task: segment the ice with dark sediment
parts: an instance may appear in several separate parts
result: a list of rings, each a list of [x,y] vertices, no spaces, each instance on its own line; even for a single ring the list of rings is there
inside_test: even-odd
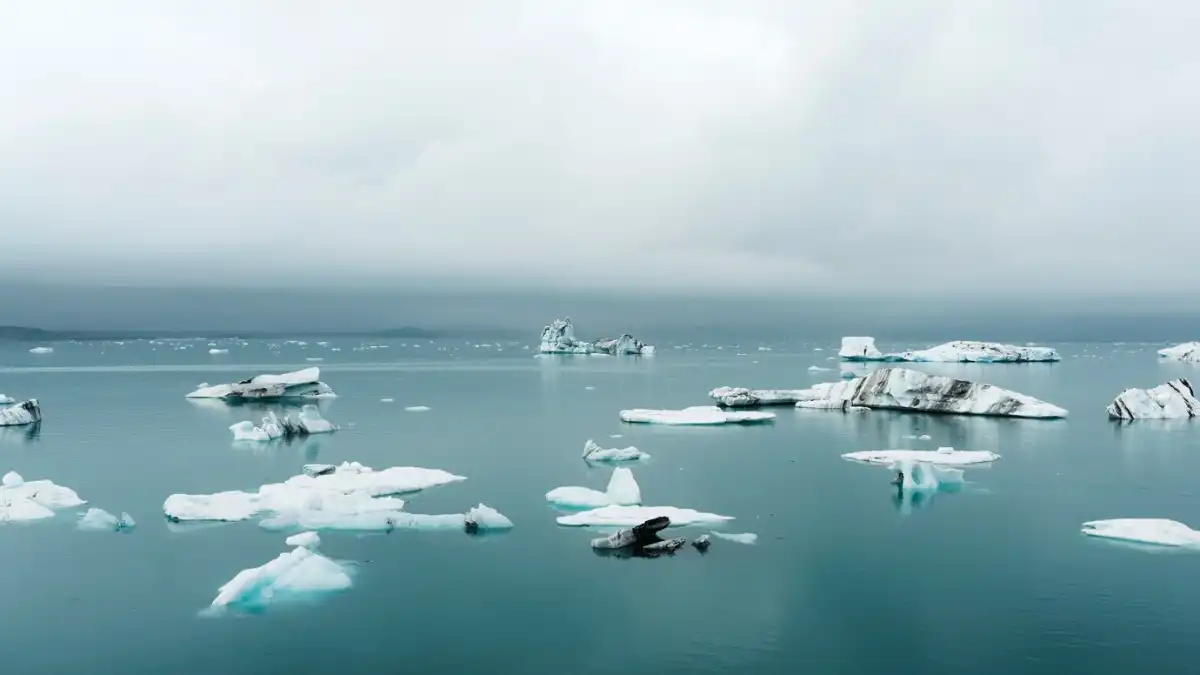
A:
[[[229,401],[241,400],[286,399],[322,399],[333,398],[337,396],[330,387],[319,380],[320,372],[319,366],[277,375],[271,374],[263,374],[230,384],[211,385],[204,383],[186,397],[196,399],[221,399]]]
[[[1149,389],[1129,388],[1120,393],[1106,409],[1110,418],[1124,420],[1147,419],[1184,419],[1196,417],[1200,412],[1200,401],[1196,397],[1189,379],[1179,378]]]

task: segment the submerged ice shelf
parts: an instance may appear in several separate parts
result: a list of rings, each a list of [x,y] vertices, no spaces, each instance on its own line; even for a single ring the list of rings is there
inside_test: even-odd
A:
[[[1124,518],[1092,521],[1084,522],[1080,529],[1085,535],[1134,543],[1173,547],[1200,547],[1200,533],[1181,522],[1165,519],[1143,518]]]
[[[1023,362],[1052,362],[1061,361],[1061,357],[1054,348],[1009,345],[1000,343],[973,341],[952,341],[924,349],[888,354],[881,353],[875,346],[873,337],[843,337],[839,356],[845,361],[930,362],[1016,363]]]
[[[37,423],[42,419],[40,404],[37,399],[31,399],[21,403],[0,409],[0,426],[18,426]]]
[[[243,421],[230,426],[235,441],[265,442],[283,438],[303,437],[314,434],[331,433],[338,428],[322,417],[317,407],[310,404],[304,406],[295,419],[289,414],[280,419],[272,410],[262,420],[262,426],[256,426],[250,421]]]
[[[752,411],[729,411],[716,406],[695,406],[677,410],[633,409],[620,411],[620,418],[623,422],[668,425],[689,425],[706,426],[736,423],[749,423],[766,422],[775,419],[775,413]]]
[[[1123,420],[1146,419],[1183,419],[1195,417],[1200,413],[1200,401],[1195,396],[1191,384],[1187,379],[1179,378],[1149,389],[1130,388],[1122,392],[1106,409],[1110,418]]]
[[[591,342],[580,340],[575,337],[574,329],[570,318],[555,320],[542,331],[539,348],[539,352],[545,354],[597,354],[620,355],[650,355],[654,353],[654,347],[643,343],[626,333],[617,338],[604,338]]]
[[[637,505],[641,503],[640,489],[630,469],[622,467],[618,467],[613,470],[606,491],[602,492],[584,487],[570,486],[555,488],[546,494],[546,499],[550,502],[563,507],[578,509],[589,509],[612,505]]]
[[[188,398],[206,398],[230,400],[249,399],[274,399],[287,398],[318,399],[333,398],[337,396],[328,385],[319,380],[320,370],[317,366],[298,371],[276,375],[270,374],[260,375],[230,384],[210,385],[206,383],[199,385],[198,389],[187,395]]]
[[[852,452],[841,455],[845,459],[862,463],[891,466],[904,461],[921,462],[946,466],[965,466],[992,463],[1000,458],[999,454],[988,451],[977,451],[957,450],[951,447],[943,447],[933,451],[902,449]]]

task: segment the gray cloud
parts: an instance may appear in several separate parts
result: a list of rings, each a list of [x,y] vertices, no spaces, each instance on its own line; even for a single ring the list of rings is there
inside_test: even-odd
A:
[[[252,2],[48,2],[8,6],[0,26],[0,202],[0,267],[8,277],[142,283],[354,285],[416,280],[612,289],[648,285],[661,289],[954,293],[991,289],[1159,293],[1200,282],[1200,270],[1186,255],[1200,244],[1200,211],[1188,188],[1200,161],[1200,67],[1192,41],[1200,5],[1180,0],[1144,4],[1126,0],[877,2],[840,0],[755,2],[679,1],[278,3]]]

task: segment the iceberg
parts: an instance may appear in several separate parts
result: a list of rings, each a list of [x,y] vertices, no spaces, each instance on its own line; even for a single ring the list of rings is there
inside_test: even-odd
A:
[[[1061,362],[1061,357],[1055,349],[1046,347],[1020,346],[989,342],[973,341],[952,341],[921,350],[913,350],[885,355],[875,348],[873,338],[863,337],[845,337],[839,355],[844,361],[933,362],[1011,363],[1024,362]]]
[[[25,481],[20,474],[10,471],[0,478],[0,523],[40,520],[53,517],[55,510],[74,508],[86,504],[73,490],[55,484],[48,480]]]
[[[582,457],[585,461],[610,462],[633,461],[649,458],[650,454],[642,452],[637,448],[632,446],[625,448],[616,448],[604,449],[592,440],[588,440],[585,444]]]
[[[620,411],[620,418],[623,422],[668,425],[690,425],[707,426],[734,423],[751,423],[771,421],[776,417],[774,413],[751,411],[728,411],[716,406],[695,406],[677,410],[632,409]]]
[[[42,418],[40,404],[37,399],[31,399],[7,408],[0,408],[0,426],[17,426],[38,423]]]
[[[757,541],[757,534],[751,533],[725,533],[717,531],[712,531],[711,534],[719,538],[737,543],[748,545],[754,545]]]
[[[218,609],[233,607],[259,608],[277,601],[299,598],[348,589],[352,584],[348,566],[325,557],[306,547],[298,546],[259,567],[244,570],[219,588],[217,597],[212,601],[211,608]]]
[[[206,398],[230,400],[293,398],[314,399],[333,398],[337,396],[328,385],[319,380],[320,370],[317,366],[302,370],[278,375],[266,374],[257,376],[231,384],[203,385],[186,396],[190,398]]]
[[[555,320],[543,329],[540,341],[539,351],[544,354],[598,354],[621,355],[650,355],[654,353],[654,347],[643,343],[628,334],[624,334],[618,338],[602,338],[593,342],[589,342],[577,339],[570,318]]]
[[[902,491],[910,491],[933,492],[943,489],[952,489],[962,484],[964,474],[962,470],[940,466],[933,464],[905,459],[893,464],[890,468],[901,473],[902,477],[899,486]]]
[[[1200,342],[1187,342],[1175,346],[1162,349],[1157,352],[1160,358],[1175,360],[1192,363],[1200,363]]]
[[[514,526],[512,521],[496,510],[481,503],[471,509],[464,515],[464,525],[467,531],[471,533],[488,530],[494,531],[510,529]]]
[[[0,394],[0,404],[9,404],[16,403],[16,400],[4,394]]]
[[[78,519],[77,527],[82,530],[93,531],[110,531],[114,532],[127,531],[134,528],[135,522],[128,513],[122,513],[119,518],[101,509],[91,508]]]
[[[951,447],[942,447],[935,451],[902,449],[892,450],[865,451],[846,453],[841,456],[845,459],[862,463],[890,466],[903,461],[909,461],[948,466],[965,466],[990,463],[999,459],[1001,455],[988,451],[977,451],[957,450]]]
[[[709,391],[709,397],[715,400],[719,405],[727,407],[754,407],[780,405],[794,405],[798,402],[809,397],[808,389],[765,389],[757,390],[740,387],[734,387],[722,386]]]
[[[1081,530],[1085,535],[1134,543],[1174,547],[1200,547],[1200,533],[1184,524],[1173,520],[1148,518],[1114,519],[1090,521],[1083,523]]]
[[[262,419],[262,426],[256,426],[250,421],[243,421],[230,426],[235,441],[266,442],[282,438],[286,439],[336,431],[337,427],[322,417],[317,407],[310,404],[304,406],[295,420],[288,414],[281,419],[272,411]]]
[[[976,383],[944,376],[936,376],[905,368],[891,367],[877,370],[858,378],[830,383],[818,384],[803,392],[804,399],[797,402],[795,407],[804,408],[837,406],[840,401],[850,408],[861,406],[867,408],[932,413],[1053,419],[1067,417],[1067,410],[1035,398],[987,384]]]
[[[1200,412],[1200,401],[1195,396],[1192,387],[1187,379],[1179,378],[1149,389],[1130,388],[1125,390],[1106,408],[1110,418],[1123,420],[1146,419],[1182,419],[1196,417]]]
[[[587,488],[572,486],[555,488],[546,494],[546,499],[550,502],[563,507],[579,509],[591,509],[611,505],[636,505],[641,503],[640,488],[628,468],[618,467],[614,469],[605,492],[601,492]]]
[[[666,506],[639,506],[612,505],[559,517],[557,521],[559,525],[580,527],[591,526],[616,527],[632,527],[656,518],[667,518],[672,526],[684,526],[706,524],[714,524],[732,520],[732,517],[696,511],[689,509]]]
[[[320,543],[320,538],[317,532],[308,531],[289,536],[285,541],[285,545],[303,547],[311,549],[316,549]]]
[[[40,346],[39,347],[35,347],[29,350],[29,353],[38,355],[47,354],[53,353],[54,349],[50,347]]]

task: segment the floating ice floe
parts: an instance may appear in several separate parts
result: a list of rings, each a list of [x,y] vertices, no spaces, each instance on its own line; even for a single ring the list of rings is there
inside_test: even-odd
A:
[[[306,531],[287,537],[285,541],[286,546],[303,547],[311,549],[316,549],[320,543],[320,538],[318,532]]]
[[[955,489],[963,483],[964,472],[959,469],[945,467],[925,462],[920,462],[909,459],[903,459],[893,464],[890,468],[902,475],[899,486],[903,491],[935,492],[942,489]]]
[[[634,461],[649,458],[649,454],[641,451],[637,448],[632,446],[624,448],[602,448],[592,440],[588,440],[585,444],[582,457],[586,461],[609,462]]]
[[[854,361],[927,362],[965,362],[988,363],[1043,362],[1061,361],[1061,357],[1055,349],[1046,347],[1020,346],[998,343],[974,341],[952,341],[921,350],[913,350],[885,355],[875,348],[873,337],[844,337],[839,355],[843,360]]]
[[[1187,342],[1171,347],[1158,350],[1158,354],[1160,358],[1175,360],[1192,363],[1196,363],[1200,362],[1200,342]]]
[[[1083,523],[1081,530],[1085,535],[1134,543],[1174,547],[1200,547],[1200,533],[1181,522],[1165,519],[1143,518],[1127,518],[1123,519],[1096,520]]]
[[[95,531],[110,531],[114,532],[127,531],[133,529],[136,523],[128,513],[123,512],[119,518],[101,509],[95,508],[89,508],[79,519],[77,526],[80,530]]]
[[[210,385],[206,383],[186,396],[190,398],[209,398],[230,400],[245,399],[265,399],[294,398],[317,399],[334,398],[336,395],[328,385],[319,381],[320,370],[317,366],[298,371],[276,375],[264,374],[231,384]]]
[[[31,399],[10,407],[0,408],[0,426],[15,426],[33,424],[42,420],[41,411],[38,399]]]
[[[25,481],[18,473],[10,471],[0,478],[0,523],[40,520],[53,517],[55,510],[74,508],[86,504],[73,490],[55,484],[48,480]]]
[[[475,532],[485,530],[493,531],[511,529],[513,525],[512,521],[496,510],[481,503],[471,509],[464,515],[465,525],[468,532]]]
[[[0,405],[5,404],[11,404],[16,402],[16,400],[4,394],[0,394]]]
[[[1149,389],[1130,388],[1122,392],[1106,409],[1110,418],[1126,420],[1143,419],[1180,419],[1196,417],[1200,412],[1200,401],[1195,396],[1191,384],[1187,379],[1179,378]]]
[[[808,372],[818,372],[831,371],[831,368],[823,367],[813,365],[808,368]]]
[[[310,598],[326,593],[344,590],[352,586],[349,565],[332,560],[305,546],[297,546],[264,565],[244,570],[219,588],[217,597],[211,603],[211,609],[238,608],[259,608],[280,601]]]
[[[380,402],[386,403],[390,403],[394,402],[394,398],[382,398],[381,397]]]
[[[54,349],[50,347],[40,346],[39,347],[35,347],[29,350],[29,353],[34,354],[48,354],[53,353]]]
[[[618,338],[604,338],[591,342],[580,340],[575,337],[573,326],[569,318],[555,320],[543,329],[540,341],[539,352],[549,354],[598,354],[621,355],[650,355],[654,353],[654,346],[647,345],[626,333]]]
[[[431,408],[427,406],[420,405],[416,406],[410,406],[405,408],[406,411],[411,412],[427,412],[431,410]]]
[[[262,418],[262,426],[256,426],[250,421],[243,421],[230,426],[235,441],[266,442],[282,438],[286,439],[336,431],[337,427],[322,417],[316,405],[304,405],[295,419],[289,413],[281,419],[272,411]]]
[[[776,417],[774,413],[751,411],[730,411],[714,406],[695,406],[677,410],[632,409],[620,411],[620,418],[623,422],[668,425],[689,425],[706,426],[736,423],[751,423],[771,421]]]
[[[546,494],[546,499],[559,506],[578,509],[591,509],[611,505],[636,505],[641,503],[641,493],[632,473],[628,468],[618,467],[614,469],[605,492],[583,487],[571,486],[555,488]]]
[[[230,350],[223,348],[212,348],[207,351],[211,355],[219,355],[228,354]]]
[[[632,527],[652,519],[664,517],[669,519],[671,526],[684,526],[706,524],[714,524],[732,520],[732,517],[696,511],[689,509],[666,506],[630,506],[612,505],[556,518],[559,525],[574,526]]]
[[[809,396],[810,389],[751,389],[747,388],[722,386],[709,391],[709,397],[715,400],[719,405],[729,407],[753,407],[783,405],[793,405]]]
[[[946,466],[963,466],[992,463],[1000,458],[999,454],[988,451],[979,451],[957,450],[951,447],[942,447],[934,451],[901,449],[853,452],[842,454],[843,459],[864,463],[889,466],[905,461],[921,462]]]
[[[717,531],[712,531],[711,534],[721,539],[730,541],[746,545],[754,545],[757,541],[757,534],[751,533],[725,533]]]

